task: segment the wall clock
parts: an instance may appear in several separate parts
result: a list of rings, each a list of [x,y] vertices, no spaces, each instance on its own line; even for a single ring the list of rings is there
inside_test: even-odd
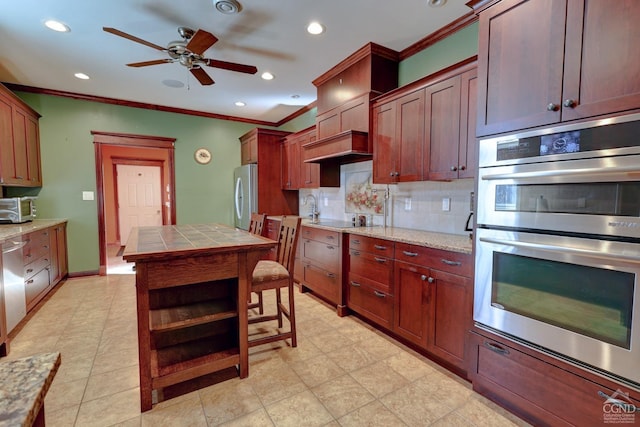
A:
[[[200,164],[206,164],[210,162],[212,157],[210,152],[208,149],[204,148],[198,148],[195,152],[194,157],[196,161]]]

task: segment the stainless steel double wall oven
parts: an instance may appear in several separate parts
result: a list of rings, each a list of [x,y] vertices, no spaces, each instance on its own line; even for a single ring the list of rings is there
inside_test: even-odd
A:
[[[478,209],[477,215],[474,320],[478,326],[510,337],[578,364],[640,387],[640,113],[626,116],[580,123],[482,140],[479,148]]]

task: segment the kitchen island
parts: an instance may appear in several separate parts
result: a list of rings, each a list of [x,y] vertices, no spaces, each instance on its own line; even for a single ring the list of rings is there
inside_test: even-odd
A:
[[[220,224],[201,224],[145,227],[133,228],[123,254],[124,260],[136,263],[136,282],[141,406],[143,412],[151,409],[154,402],[161,400],[163,388],[231,367],[237,366],[240,379],[248,376],[248,316],[247,305],[253,269],[263,254],[276,245],[275,241]]]

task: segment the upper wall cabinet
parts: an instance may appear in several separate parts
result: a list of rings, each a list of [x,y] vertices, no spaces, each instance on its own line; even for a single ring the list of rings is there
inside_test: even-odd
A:
[[[38,122],[40,115],[32,109],[2,85],[0,85],[0,185],[7,186],[37,187],[42,185],[40,154],[39,127]]]
[[[427,180],[446,180],[473,177],[475,169],[476,85],[476,64],[474,56],[434,75],[427,77],[376,99],[372,106],[373,124],[372,138],[374,147],[373,166],[373,180],[377,183],[391,183]]]
[[[482,136],[600,115],[612,114],[640,108],[640,58],[637,54],[637,42],[640,38],[640,2],[633,0],[608,1],[602,0],[503,0],[480,13],[479,29],[478,78],[478,118],[477,135]]]

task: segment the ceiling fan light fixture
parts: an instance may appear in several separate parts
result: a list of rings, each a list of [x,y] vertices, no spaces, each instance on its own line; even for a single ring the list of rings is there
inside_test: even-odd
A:
[[[264,72],[263,74],[262,72],[261,78],[265,80],[272,80],[276,77],[271,73],[269,72]]]
[[[71,31],[69,26],[59,21],[51,19],[44,21],[44,25],[48,28],[54,31],[59,32],[69,32]]]
[[[224,14],[235,14],[239,13],[242,9],[240,3],[235,0],[213,0],[213,4],[218,11]]]

